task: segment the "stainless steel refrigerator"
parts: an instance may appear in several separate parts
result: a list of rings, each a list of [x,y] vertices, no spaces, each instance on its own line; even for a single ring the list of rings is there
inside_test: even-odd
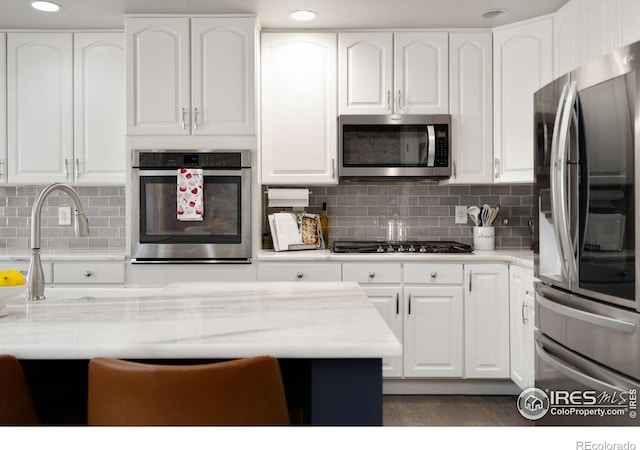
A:
[[[552,402],[575,407],[573,414],[545,415],[539,422],[554,425],[640,425],[640,419],[635,418],[635,391],[640,388],[640,286],[637,282],[640,268],[636,261],[640,243],[640,213],[636,205],[640,195],[640,100],[640,42],[606,55],[554,81],[538,91],[534,98],[536,196],[538,221],[534,245],[536,285],[536,387],[548,393]],[[606,416],[581,415],[593,402],[593,392],[602,393],[596,400],[612,407]]]

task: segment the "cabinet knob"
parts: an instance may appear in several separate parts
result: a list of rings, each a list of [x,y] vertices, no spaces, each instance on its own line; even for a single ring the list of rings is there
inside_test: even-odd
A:
[[[438,275],[438,273],[434,271],[433,273],[432,271],[430,275],[431,279],[436,279]]]
[[[302,279],[304,275],[303,272],[298,272],[296,275],[296,276],[298,279]]]
[[[371,272],[368,274],[369,278],[374,278],[376,274],[374,273],[376,272],[371,271],[373,272]]]
[[[84,276],[86,277],[90,277],[92,276],[92,272],[87,270],[87,271],[84,272]]]

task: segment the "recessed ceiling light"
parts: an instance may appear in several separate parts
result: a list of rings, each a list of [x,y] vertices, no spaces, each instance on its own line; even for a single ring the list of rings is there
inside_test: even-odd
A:
[[[51,12],[56,12],[60,10],[61,9],[60,5],[57,4],[52,2],[46,1],[33,1],[31,4],[32,7],[40,11]]]
[[[505,9],[496,8],[494,9],[490,9],[483,12],[482,11],[481,17],[484,19],[496,19],[504,16],[509,14],[510,11]]]
[[[292,11],[289,15],[292,19],[300,21],[310,21],[315,19],[318,15],[316,12],[308,10],[295,10],[297,11]]]

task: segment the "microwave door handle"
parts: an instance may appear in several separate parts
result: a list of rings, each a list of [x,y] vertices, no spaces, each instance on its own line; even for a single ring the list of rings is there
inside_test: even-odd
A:
[[[615,386],[583,373],[565,364],[560,360],[548,353],[544,348],[542,343],[537,338],[535,341],[535,350],[540,359],[563,375],[584,385],[600,391],[625,393],[628,391]]]
[[[564,255],[564,260],[568,268],[569,278],[570,285],[577,279],[577,266],[576,255],[574,250],[570,228],[570,215],[569,208],[575,206],[569,203],[569,194],[565,180],[567,180],[568,157],[569,143],[569,135],[572,116],[577,93],[577,85],[575,81],[572,81],[567,92],[564,109],[564,113],[561,119],[560,128],[558,138],[557,171],[558,185],[558,198],[561,202],[557,207],[559,214],[556,218],[559,222],[560,237]]]
[[[560,253],[561,260],[565,260],[561,237],[560,225],[558,221],[560,205],[562,204],[562,200],[559,196],[558,190],[559,188],[557,160],[559,151],[558,142],[560,131],[560,123],[565,110],[565,101],[569,85],[567,82],[563,87],[559,100],[556,112],[552,137],[550,153],[550,186],[551,208],[553,216],[553,226],[556,245]],[[563,276],[567,276],[567,268],[565,263],[561,267]]]
[[[427,160],[427,167],[434,167],[435,163],[435,127],[432,125],[428,125],[427,128],[427,139],[428,137],[427,152],[428,155]]]

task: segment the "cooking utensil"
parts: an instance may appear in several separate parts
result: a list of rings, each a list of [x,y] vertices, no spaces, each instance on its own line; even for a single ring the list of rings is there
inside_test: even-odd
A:
[[[489,218],[488,226],[491,226],[494,222],[498,215],[500,208],[499,204],[498,206],[494,207],[491,208],[491,210]]]
[[[475,225],[475,226],[479,226],[478,215],[479,217],[480,212],[480,208],[476,206],[472,206],[468,208],[467,213],[470,218],[471,218]]]
[[[482,208],[481,215],[482,226],[488,226],[490,214],[491,214],[491,209],[488,204],[484,204]]]

